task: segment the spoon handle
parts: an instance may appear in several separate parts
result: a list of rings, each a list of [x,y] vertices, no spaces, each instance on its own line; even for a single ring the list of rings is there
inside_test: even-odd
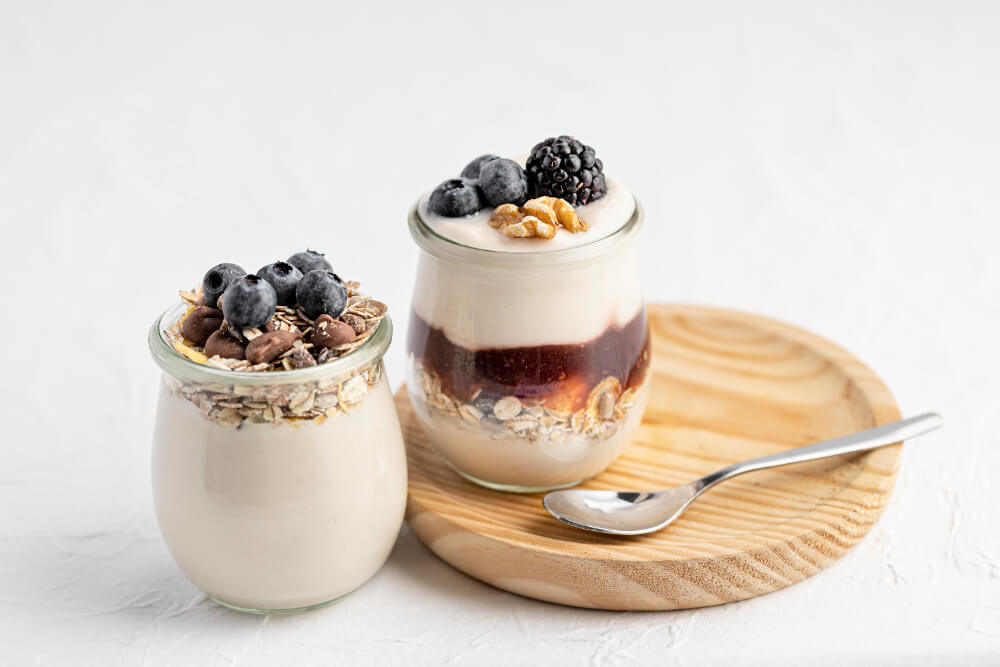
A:
[[[937,413],[926,413],[914,417],[894,422],[841,437],[737,463],[710,474],[698,480],[699,490],[706,489],[722,481],[744,473],[769,468],[810,461],[844,454],[860,452],[897,443],[920,435],[939,428],[942,424],[942,418]]]

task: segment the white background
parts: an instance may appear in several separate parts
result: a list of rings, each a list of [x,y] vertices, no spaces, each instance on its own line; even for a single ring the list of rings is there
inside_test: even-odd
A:
[[[0,0],[0,211],[4,313],[0,383],[4,461],[0,473],[0,664],[274,665],[279,664],[699,664],[740,660],[750,664],[1000,663],[1000,380],[997,342],[1000,337],[1000,6],[994,3],[594,3],[350,3],[85,3]],[[566,132],[595,146],[609,172],[631,186],[648,210],[640,256],[647,297],[753,310],[804,326],[848,347],[883,376],[906,414],[935,408],[945,415],[946,429],[907,446],[899,483],[886,513],[864,542],[826,572],[781,592],[738,604],[678,613],[604,613],[557,607],[490,589],[440,563],[405,528],[387,566],[357,594],[324,611],[286,618],[247,617],[214,606],[179,574],[161,541],[151,507],[148,465],[157,374],[144,339],[152,319],[217,261],[235,261],[251,269],[308,246],[327,251],[337,271],[388,302],[400,328],[388,362],[394,384],[402,381],[403,339],[416,253],[404,226],[413,199],[481,153],[521,154],[545,136]]]

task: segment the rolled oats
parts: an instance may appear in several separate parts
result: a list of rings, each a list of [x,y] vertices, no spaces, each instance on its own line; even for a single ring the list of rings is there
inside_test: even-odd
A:
[[[164,382],[168,391],[185,399],[201,410],[208,418],[224,426],[240,428],[244,423],[288,423],[300,421],[311,421],[318,424],[336,416],[359,404],[382,380],[382,367],[380,361],[353,372],[350,376],[334,382],[312,382],[264,387],[250,387],[242,385],[203,384],[164,377]]]
[[[511,419],[519,414],[522,408],[520,400],[516,397],[512,396],[508,396],[499,400],[493,407],[493,413],[495,417],[503,421]]]
[[[461,416],[467,421],[477,424],[483,419],[483,412],[478,409],[475,405],[469,404],[463,404],[458,409]]]
[[[357,374],[338,388],[338,398],[340,403],[353,404],[357,403],[364,397],[367,392],[367,386],[364,378]]]
[[[479,388],[468,401],[457,400],[446,394],[438,375],[417,360],[414,367],[416,379],[412,390],[414,399],[439,416],[453,418],[464,427],[477,429],[480,434],[498,440],[514,437],[535,441],[542,437],[551,442],[566,444],[571,437],[595,440],[609,438],[617,432],[635,404],[636,388],[629,388],[623,392],[619,381],[612,377],[606,378],[593,387],[588,396],[586,406],[574,412],[549,408],[543,400],[536,401],[510,396],[491,398],[483,395]]]

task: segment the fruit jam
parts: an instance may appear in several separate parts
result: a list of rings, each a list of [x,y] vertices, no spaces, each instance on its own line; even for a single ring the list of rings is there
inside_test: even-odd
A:
[[[584,407],[591,389],[606,378],[613,377],[620,382],[623,390],[636,387],[644,380],[650,361],[649,338],[645,309],[641,308],[635,317],[624,326],[610,325],[596,338],[580,344],[555,344],[524,347],[470,350],[450,342],[442,330],[431,326],[415,313],[411,313],[408,340],[408,352],[437,374],[446,393],[461,402],[512,395],[522,399],[544,400],[546,407],[571,412]]]

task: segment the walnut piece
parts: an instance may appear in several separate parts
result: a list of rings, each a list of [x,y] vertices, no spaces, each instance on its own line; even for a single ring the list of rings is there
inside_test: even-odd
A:
[[[502,204],[495,209],[489,221],[491,226],[510,238],[537,238],[552,239],[560,228],[573,233],[588,230],[588,224],[581,220],[572,205],[562,199],[549,196],[543,196],[528,201],[520,208],[513,204]]]

